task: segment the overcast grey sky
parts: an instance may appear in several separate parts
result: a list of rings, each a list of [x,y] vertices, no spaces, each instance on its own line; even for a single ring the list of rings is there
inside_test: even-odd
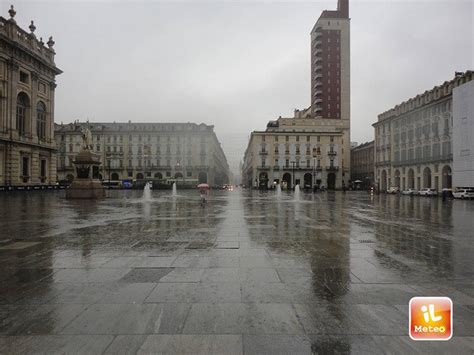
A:
[[[76,119],[97,121],[190,122],[213,124],[231,165],[235,168],[242,158],[251,130],[265,130],[267,121],[282,116],[292,115],[294,108],[308,107],[310,95],[310,31],[323,9],[335,9],[338,1],[192,1],[24,1],[0,0],[1,16],[8,18],[9,3],[15,4],[17,23],[26,30],[31,19],[35,20],[36,34],[46,40],[52,34],[56,42],[56,64],[65,72],[57,78],[56,105],[56,122],[70,122]],[[373,139],[372,123],[376,121],[377,115],[402,101],[452,78],[455,71],[473,70],[473,0],[385,1],[350,0],[351,34],[352,141],[362,142]]]

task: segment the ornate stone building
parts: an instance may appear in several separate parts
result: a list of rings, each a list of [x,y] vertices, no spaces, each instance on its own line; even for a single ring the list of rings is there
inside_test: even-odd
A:
[[[361,181],[355,185],[357,185],[365,189],[372,185],[374,181],[374,141],[370,141],[372,142],[367,142],[354,147],[351,150],[351,179],[353,183],[356,181]]]
[[[346,145],[343,124],[340,120],[335,120],[329,124],[308,116],[304,118],[305,111],[296,111],[294,118],[279,118],[278,120],[269,122],[265,131],[255,131],[251,133],[249,144],[245,153],[242,171],[243,183],[250,187],[270,188],[276,184],[281,183],[282,188],[291,188],[298,184],[302,187],[311,187],[315,185],[324,186],[330,189],[341,188],[349,183],[349,176],[344,176],[343,172],[348,172],[347,168],[349,152],[345,150]]]
[[[51,36],[45,46],[42,38],[38,39],[34,33],[36,28],[32,20],[27,32],[18,26],[14,18],[16,13],[12,6],[9,12],[10,19],[0,18],[0,188],[41,186],[56,184],[56,145],[54,139],[54,113],[55,77],[63,72],[56,67],[54,60],[55,52],[53,48],[54,42]]]
[[[474,79],[474,72],[468,71],[464,73],[456,73],[455,78],[406,101],[383,113],[378,116],[378,122],[374,123],[375,133],[375,178],[379,189],[384,191],[391,186],[398,186],[402,190],[410,188],[418,189],[425,188],[434,188],[438,190],[452,187],[452,167],[453,157],[452,144],[453,120],[452,111],[453,89]]]
[[[228,183],[229,168],[226,158],[212,126],[203,124],[185,123],[129,123],[81,123],[77,122],[61,125],[56,124],[55,135],[58,148],[58,156],[57,163],[59,180],[72,180],[74,175],[72,161],[81,148],[82,136],[82,130],[88,127],[92,130],[93,152],[101,156],[100,179],[116,181],[123,180],[156,180],[166,182],[175,181],[179,184],[194,185],[199,182],[206,182],[212,185],[220,185]]]
[[[339,189],[349,184],[350,178],[350,24],[348,0],[338,0],[337,10],[333,11],[324,10],[311,31],[311,106],[303,110],[296,110],[293,118],[282,118],[269,122],[265,131],[256,131],[252,133],[245,155],[242,170],[243,183],[252,186],[269,187],[275,182],[284,181],[283,186],[292,187],[296,184],[312,185],[316,184],[333,189]]]

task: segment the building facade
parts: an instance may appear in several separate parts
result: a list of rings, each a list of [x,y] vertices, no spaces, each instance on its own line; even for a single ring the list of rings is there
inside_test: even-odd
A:
[[[375,153],[374,148],[374,141],[370,141],[359,145],[351,149],[351,179],[354,184],[362,188],[367,189],[373,184],[374,180],[374,157]]]
[[[294,118],[279,118],[278,120],[269,122],[265,131],[253,131],[244,157],[242,169],[243,183],[250,187],[259,188],[271,188],[281,183],[282,188],[292,188],[296,185],[303,187],[323,186],[332,189],[341,188],[349,183],[349,176],[344,176],[345,162],[349,163],[348,158],[349,152],[344,151],[345,145],[342,121],[339,130],[335,122],[325,126],[323,120],[317,120],[310,117],[304,118],[292,117]]]
[[[256,131],[252,133],[244,158],[242,169],[242,182],[248,186],[266,188],[281,182],[283,187],[292,188],[296,184],[307,186],[319,185],[332,189],[339,189],[349,185],[350,179],[350,25],[348,0],[338,0],[337,11],[323,11],[311,32],[311,106],[307,109],[295,111],[294,117],[284,118],[269,122],[265,131]]]
[[[425,188],[434,188],[438,190],[452,187],[453,141],[453,117],[452,112],[453,90],[457,87],[473,80],[473,71],[468,71],[464,73],[457,73],[454,79],[410,99],[379,115],[377,122],[373,124],[375,131],[375,178],[379,189],[384,191],[391,186],[397,186],[404,190],[410,188],[418,189]]]
[[[453,184],[457,187],[469,187],[474,188],[474,79],[453,89]]]
[[[54,139],[54,115],[55,77],[61,73],[54,63],[55,52],[53,48],[54,42],[52,38],[45,44],[41,38],[37,39],[35,32],[36,27],[32,21],[29,27],[30,32],[25,31],[18,26],[14,18],[16,13],[12,6],[9,12],[10,19],[0,18],[0,187],[5,188],[50,185],[56,183],[56,145]]]
[[[205,182],[211,185],[220,185],[228,183],[229,168],[226,158],[212,126],[203,124],[185,123],[85,123],[73,122],[75,123],[56,125],[55,136],[58,148],[57,166],[58,180],[72,180],[74,177],[73,160],[81,148],[82,140],[82,131],[89,127],[92,133],[93,142],[92,150],[101,157],[100,179],[113,181],[128,180],[158,180],[193,185],[197,183]]]

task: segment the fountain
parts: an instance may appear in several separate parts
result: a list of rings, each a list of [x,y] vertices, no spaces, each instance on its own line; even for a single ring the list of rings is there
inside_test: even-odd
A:
[[[280,184],[277,184],[276,195],[279,200],[281,198],[281,194],[282,192]]]
[[[176,182],[174,182],[172,186],[172,196],[175,197],[177,196],[177,191]]]
[[[81,151],[78,154],[73,162],[76,172],[76,177],[66,191],[66,199],[97,199],[105,197],[105,191],[100,180],[98,179],[100,162],[100,158],[101,157],[91,152],[92,142],[92,134],[89,128],[86,128],[82,133],[83,142]]]
[[[294,197],[295,201],[299,201],[300,199],[300,187],[298,183],[295,187],[295,192]]]
[[[151,200],[151,189],[150,184],[151,183],[147,182],[144,188],[143,195],[144,196],[142,198],[144,202],[150,202]]]

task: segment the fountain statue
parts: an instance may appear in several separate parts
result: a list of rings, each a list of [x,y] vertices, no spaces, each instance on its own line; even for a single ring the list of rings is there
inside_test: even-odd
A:
[[[172,186],[172,196],[175,197],[177,196],[177,191],[176,182],[174,182]]]
[[[143,198],[142,198],[144,202],[150,202],[151,200],[151,191],[150,182],[147,182],[145,185],[143,193]]]
[[[294,197],[295,201],[299,201],[300,199],[300,187],[298,183],[295,187],[295,192]]]
[[[105,197],[105,191],[100,180],[98,178],[100,162],[100,157],[95,154],[91,151],[92,143],[92,135],[90,129],[86,128],[82,133],[82,137],[83,141],[81,150],[75,158],[74,163],[76,172],[76,176],[66,192],[66,199],[97,199]]]

